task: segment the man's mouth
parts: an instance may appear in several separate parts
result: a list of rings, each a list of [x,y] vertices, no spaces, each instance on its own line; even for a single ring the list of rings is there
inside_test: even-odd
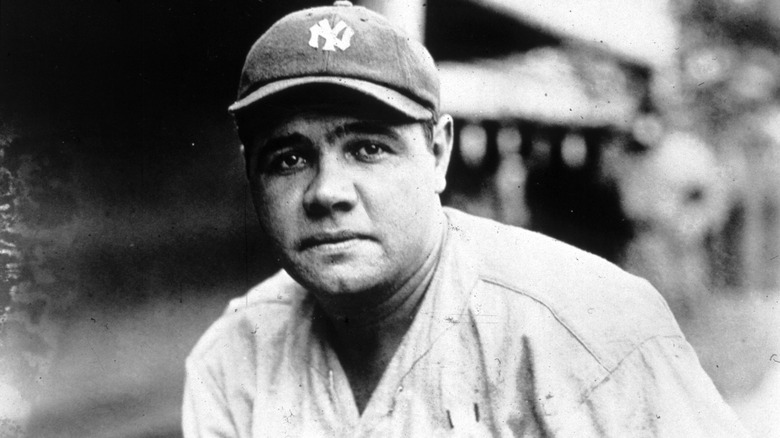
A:
[[[299,245],[299,249],[304,250],[315,248],[334,248],[345,247],[359,240],[364,240],[368,238],[366,235],[351,231],[336,231],[334,232],[323,232],[314,234],[302,239]]]

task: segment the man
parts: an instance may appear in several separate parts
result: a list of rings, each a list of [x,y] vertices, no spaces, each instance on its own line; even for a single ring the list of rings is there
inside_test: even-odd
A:
[[[259,219],[284,269],[234,302],[198,343],[188,359],[183,424],[187,437],[338,436],[737,436],[745,434],[703,371],[659,294],[651,286],[600,259],[540,235],[441,207],[440,199],[452,145],[452,117],[439,114],[437,70],[426,50],[370,11],[339,0],[334,6],[298,11],[277,22],[253,45],[243,69],[237,102],[231,106],[245,150],[248,177]]]

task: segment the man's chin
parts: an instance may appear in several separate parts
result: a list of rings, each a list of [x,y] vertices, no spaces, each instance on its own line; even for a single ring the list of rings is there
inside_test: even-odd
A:
[[[349,263],[334,263],[332,264],[324,264],[296,272],[289,272],[297,281],[313,292],[332,296],[356,294],[376,289],[381,281],[379,276],[382,272],[367,266],[359,266]]]

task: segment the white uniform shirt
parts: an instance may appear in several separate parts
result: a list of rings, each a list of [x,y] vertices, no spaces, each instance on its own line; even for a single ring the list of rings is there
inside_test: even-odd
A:
[[[535,436],[575,437],[608,436],[738,437],[747,435],[706,375],[660,295],[649,284],[596,257],[540,235],[446,209],[450,226],[439,264],[418,313],[363,412],[360,416],[348,380],[324,334],[323,319],[312,296],[282,271],[232,303],[224,315],[207,331],[188,358],[183,418],[185,437],[336,436],[340,437]]]

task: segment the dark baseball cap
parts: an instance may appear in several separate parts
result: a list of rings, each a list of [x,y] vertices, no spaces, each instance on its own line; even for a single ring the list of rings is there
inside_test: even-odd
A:
[[[347,1],[336,1],[333,6],[312,8],[292,13],[279,20],[256,41],[247,56],[241,76],[237,101],[229,107],[229,111],[237,116],[246,110],[260,108],[274,97],[281,97],[285,92],[319,86],[327,87],[368,98],[395,110],[412,119],[425,120],[435,117],[439,109],[439,78],[433,59],[422,45],[405,34],[382,16],[363,7],[353,5]]]

